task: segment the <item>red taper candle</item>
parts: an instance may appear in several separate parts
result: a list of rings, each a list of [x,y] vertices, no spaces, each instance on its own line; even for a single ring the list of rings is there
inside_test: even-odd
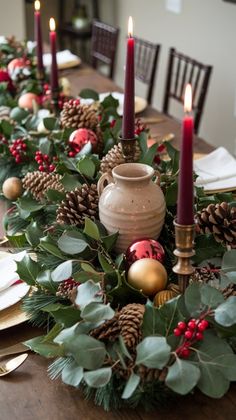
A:
[[[133,36],[133,22],[132,17],[129,17],[128,28],[127,51],[126,59],[125,80],[124,103],[123,113],[122,134],[122,139],[133,139],[135,136],[135,105],[134,100],[135,84],[134,82],[135,78],[135,74],[134,70],[135,66],[134,61],[134,52],[135,44]]]
[[[180,153],[180,165],[179,172],[178,191],[177,214],[177,223],[183,225],[190,225],[194,223],[193,200],[193,126],[194,128],[193,116],[191,115],[192,107],[192,89],[190,83],[186,87],[185,94],[184,107],[185,113],[182,124],[182,137]]]
[[[50,18],[49,24],[50,30],[50,35],[51,55],[52,60],[51,67],[51,91],[54,92],[59,89],[58,76],[58,71],[56,54],[57,50],[56,45],[56,26],[54,18]]]
[[[41,73],[44,71],[43,60],[43,54],[42,41],[41,22],[40,4],[40,0],[36,0],[34,4],[35,11],[34,14],[34,25],[36,46],[37,62],[37,68],[39,73]]]

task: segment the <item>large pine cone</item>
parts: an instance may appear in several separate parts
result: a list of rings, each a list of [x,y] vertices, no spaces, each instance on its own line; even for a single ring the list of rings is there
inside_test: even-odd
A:
[[[230,207],[228,203],[224,202],[220,204],[211,204],[200,212],[198,212],[197,217],[198,228],[199,232],[205,234],[209,233],[213,233],[214,237],[217,242],[221,242],[227,245],[230,245],[231,248],[236,248],[236,207]]]
[[[60,117],[61,124],[63,128],[72,128],[76,129],[81,128],[85,128],[90,129],[96,131],[98,123],[97,111],[93,104],[91,105],[83,105],[77,100],[73,100],[64,103],[62,111]]]
[[[61,182],[61,175],[52,173],[46,173],[38,171],[35,171],[31,173],[29,171],[23,179],[23,185],[24,189],[28,191],[33,195],[36,200],[40,201],[45,198],[45,194],[49,189],[56,190],[60,192],[65,192],[64,187]]]
[[[90,335],[99,340],[104,340],[115,341],[120,334],[122,336],[127,348],[132,349],[136,347],[136,345],[142,340],[141,326],[145,310],[145,306],[141,304],[133,303],[135,304],[129,304],[124,307],[110,320],[106,321],[99,327],[91,331]]]
[[[122,308],[119,314],[118,320],[118,324],[121,330],[121,334],[127,347],[129,348],[133,348],[142,340],[141,326],[145,310],[145,306],[141,304],[133,303],[135,304],[129,304]]]
[[[121,143],[117,144],[119,145],[116,145],[111,149],[109,151],[102,159],[100,167],[100,171],[103,173],[110,173],[114,167],[127,162],[123,155]],[[139,146],[136,142],[136,146],[135,153],[133,161],[136,162],[138,161],[141,155],[141,151]]]
[[[78,187],[73,191],[67,193],[65,198],[60,205],[57,210],[57,223],[62,224],[82,226],[84,225],[84,221],[86,216],[90,218],[96,218],[98,215],[98,195],[96,183],[89,186],[90,185],[84,184],[80,187]]]

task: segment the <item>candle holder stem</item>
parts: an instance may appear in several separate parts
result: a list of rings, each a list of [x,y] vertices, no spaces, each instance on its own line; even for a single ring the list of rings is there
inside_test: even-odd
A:
[[[194,224],[190,225],[181,225],[174,221],[175,231],[175,239],[176,249],[174,250],[174,254],[178,259],[176,265],[172,268],[173,272],[178,275],[178,282],[181,292],[184,292],[189,283],[189,279],[190,275],[194,272],[194,268],[191,263],[191,258],[195,255],[194,246],[195,226]]]
[[[60,90],[59,88],[57,89],[52,90],[51,95],[51,102],[52,110],[55,115],[58,115],[59,113],[58,101],[59,97]]]
[[[134,158],[136,149],[136,138],[128,139],[126,139],[120,138],[120,142],[122,147],[122,152],[125,159],[128,163],[134,162]]]

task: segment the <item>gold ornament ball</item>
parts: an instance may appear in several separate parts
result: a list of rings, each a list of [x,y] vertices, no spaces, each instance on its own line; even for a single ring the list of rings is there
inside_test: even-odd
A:
[[[177,296],[177,295],[178,294],[171,290],[162,290],[155,295],[154,300],[154,306],[156,306],[158,307],[162,305],[166,302],[172,299]]]
[[[129,269],[128,274],[128,283],[133,287],[141,291],[144,295],[149,296],[153,296],[158,292],[166,287],[167,281],[167,273],[165,268],[159,261],[149,258],[144,258],[134,262]]]
[[[15,177],[11,177],[11,178],[6,179],[3,184],[2,189],[3,194],[7,199],[15,201],[13,200],[15,200],[21,196],[23,191],[22,182],[19,178]]]

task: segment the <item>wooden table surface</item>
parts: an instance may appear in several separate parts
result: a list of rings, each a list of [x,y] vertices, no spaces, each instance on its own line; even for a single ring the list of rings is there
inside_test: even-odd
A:
[[[85,401],[78,390],[62,384],[60,380],[52,381],[47,376],[47,369],[48,361],[40,356],[31,353],[26,361],[17,371],[10,375],[0,379],[0,420],[96,420],[101,417],[105,420],[150,420],[154,418],[161,420],[232,420],[236,418],[236,386],[233,385],[227,395],[220,400],[209,399],[198,392],[191,396],[179,398],[165,409],[157,410],[151,413],[145,413],[142,409],[134,410],[123,410],[105,413],[102,408],[97,407],[91,402]],[[76,95],[83,88],[89,87],[99,92],[121,90],[112,82],[86,66],[82,66],[80,69],[63,71],[62,76],[68,77],[71,83],[73,95]],[[33,328],[27,324],[22,325],[0,332],[0,349],[40,334],[39,330]],[[163,115],[164,122],[151,126],[152,134],[162,136],[171,132],[175,134],[174,144],[178,147],[180,135],[180,123]],[[194,152],[207,153],[211,151],[212,147],[202,140],[196,137],[194,143]],[[160,115],[157,111],[149,107],[140,115],[147,117]],[[1,204],[0,211],[3,215],[4,208]]]

